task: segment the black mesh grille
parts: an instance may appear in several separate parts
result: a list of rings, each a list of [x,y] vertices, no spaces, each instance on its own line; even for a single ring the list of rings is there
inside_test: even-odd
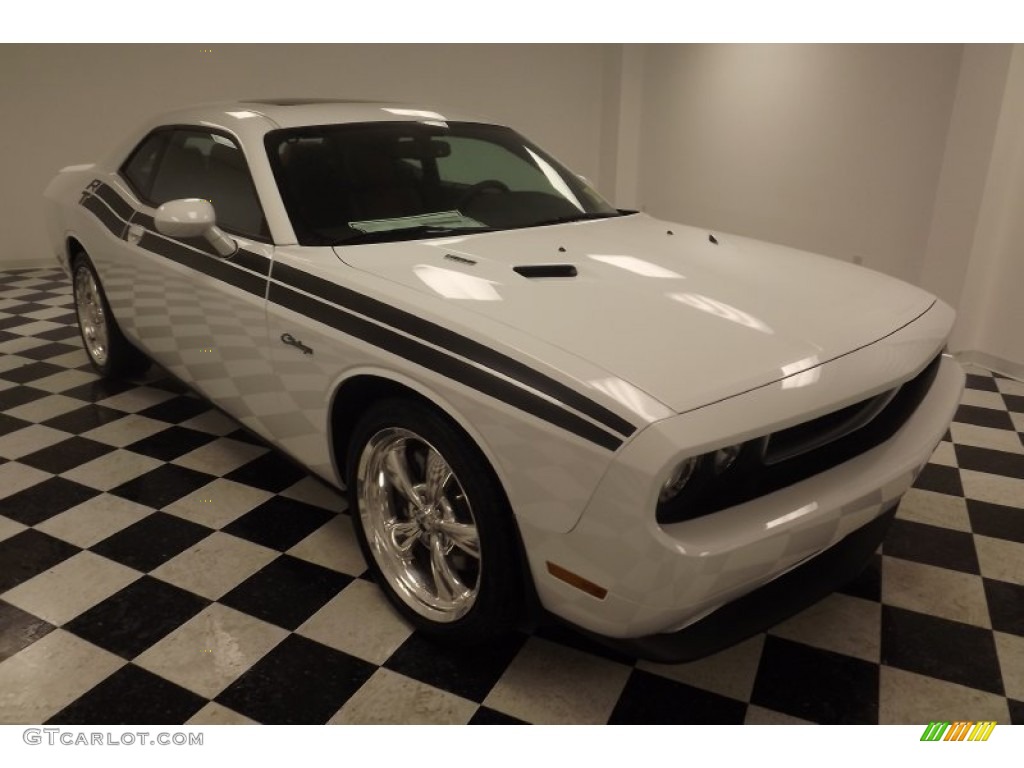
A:
[[[924,398],[933,382],[941,360],[941,354],[913,379],[896,389],[763,438],[746,442],[733,466],[719,477],[714,477],[710,461],[704,460],[697,476],[678,497],[658,506],[657,518],[660,523],[670,523],[701,516],[760,497],[832,468],[879,445],[889,439],[905,424]]]

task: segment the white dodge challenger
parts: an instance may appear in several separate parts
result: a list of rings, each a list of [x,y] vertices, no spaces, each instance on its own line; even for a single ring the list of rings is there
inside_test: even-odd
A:
[[[881,543],[898,502],[947,430],[963,389],[964,373],[944,349],[955,314],[944,302],[903,282],[826,257],[662,221],[609,205],[582,179],[512,129],[465,116],[383,103],[270,99],[198,107],[165,114],[144,125],[100,163],[63,168],[45,191],[48,232],[54,254],[71,277],[84,346],[100,374],[129,376],[155,361],[260,436],[347,494],[355,530],[375,579],[395,607],[418,629],[455,642],[480,642],[541,611],[640,656],[666,661],[696,658],[753,634],[810,604],[857,574]]]

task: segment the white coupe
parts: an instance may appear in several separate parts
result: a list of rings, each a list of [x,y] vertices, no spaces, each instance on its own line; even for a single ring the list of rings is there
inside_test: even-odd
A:
[[[420,630],[457,642],[481,642],[542,611],[640,656],[668,661],[696,658],[757,632],[812,603],[858,573],[882,541],[897,504],[946,431],[962,392],[964,374],[944,348],[955,314],[944,302],[906,283],[832,259],[615,209],[583,180],[512,129],[463,115],[384,103],[269,99],[194,107],[151,119],[99,163],[63,168],[45,191],[48,232],[54,255],[71,277],[83,342],[94,367],[104,375],[130,375],[155,361],[260,436],[347,494],[355,529],[374,578],[398,610]]]

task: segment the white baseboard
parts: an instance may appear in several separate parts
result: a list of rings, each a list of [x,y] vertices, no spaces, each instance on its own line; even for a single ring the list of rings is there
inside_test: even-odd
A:
[[[6,260],[0,260],[0,272],[10,270],[31,269],[57,267],[60,266],[55,259],[41,258],[36,259]]]
[[[970,363],[1020,381],[1024,381],[1024,364],[1011,361],[983,352],[975,350],[965,350],[954,353],[954,357],[962,363]]]

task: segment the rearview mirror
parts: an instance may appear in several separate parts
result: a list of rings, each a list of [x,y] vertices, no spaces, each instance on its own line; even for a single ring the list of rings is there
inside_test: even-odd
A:
[[[207,200],[196,198],[169,200],[157,209],[154,219],[156,230],[165,236],[177,238],[204,237],[222,257],[232,256],[238,249],[237,243],[216,225],[216,215],[213,205]]]

